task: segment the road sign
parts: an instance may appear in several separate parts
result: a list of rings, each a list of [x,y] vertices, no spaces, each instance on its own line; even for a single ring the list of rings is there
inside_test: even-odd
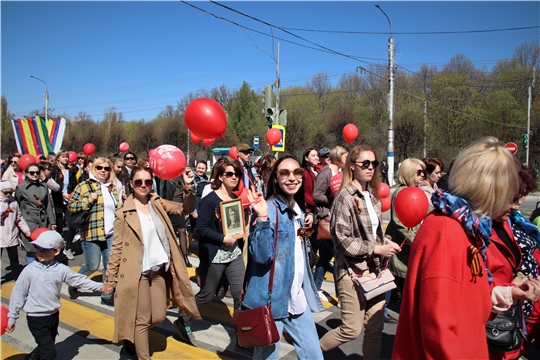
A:
[[[281,133],[282,134],[280,142],[272,146],[272,151],[283,152],[285,151],[285,137],[286,133],[285,126],[279,125],[273,125],[272,128],[277,128]]]
[[[259,136],[254,136],[253,143],[253,147],[255,148],[259,148]]]
[[[504,145],[504,146],[512,155],[516,154],[518,150],[518,147],[516,143],[513,142],[509,142]]]

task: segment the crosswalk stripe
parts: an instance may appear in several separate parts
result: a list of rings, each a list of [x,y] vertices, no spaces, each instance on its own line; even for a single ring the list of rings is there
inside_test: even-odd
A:
[[[22,359],[26,354],[23,353],[23,352],[7,343],[3,341],[0,341],[0,347],[2,359],[15,358],[20,358]]]
[[[68,300],[61,299],[62,306],[60,310],[60,322],[78,329],[82,329],[87,331],[93,336],[108,341],[112,340],[114,325],[114,320],[113,316],[108,315]],[[223,355],[219,356],[210,351],[188,345],[176,340],[171,336],[167,336],[151,330],[151,351],[152,349],[152,343],[161,344],[166,343],[165,349],[154,350],[153,357],[157,359],[161,358],[204,359],[222,359]],[[10,282],[3,285],[1,290],[3,298],[9,299],[14,285]]]

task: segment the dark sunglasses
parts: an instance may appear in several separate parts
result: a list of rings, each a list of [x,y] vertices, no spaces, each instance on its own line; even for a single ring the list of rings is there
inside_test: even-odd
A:
[[[14,192],[12,191],[2,191],[3,194],[7,196],[12,194]]]
[[[10,161],[10,164],[18,164],[18,162],[16,161]]]
[[[141,187],[143,183],[143,180],[141,179],[137,179],[133,182],[135,187]],[[145,179],[144,181],[144,185],[147,187],[152,187],[153,183],[152,179]]]
[[[356,164],[366,168],[368,168],[370,164],[374,167],[372,168],[377,168],[379,164],[380,163],[376,160],[372,161],[368,160],[365,160],[359,163],[354,163]]]
[[[99,165],[95,167],[98,171],[104,170],[106,171],[110,171],[110,167],[106,166],[106,167]]]
[[[278,170],[277,173],[280,178],[289,178],[291,174],[293,174],[295,178],[300,179],[302,178],[304,174],[304,170],[302,168],[298,168],[291,171],[287,169]]]
[[[32,175],[37,175],[41,172],[39,171],[28,171],[27,174],[34,176]]]
[[[125,157],[126,162],[128,160],[135,160],[135,158],[133,157]]]
[[[425,174],[425,171],[421,169],[420,169],[416,171],[416,175],[420,176],[421,175]]]
[[[228,171],[229,172],[224,172],[223,175],[227,178],[231,178],[233,176],[237,176],[235,177],[240,178],[241,174],[240,173]]]

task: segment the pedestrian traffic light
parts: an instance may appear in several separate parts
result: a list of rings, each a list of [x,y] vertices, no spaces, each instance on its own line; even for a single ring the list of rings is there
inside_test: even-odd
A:
[[[527,146],[528,144],[528,134],[523,134],[523,144]]]
[[[287,110],[283,109],[280,109],[279,112],[279,125],[287,126]]]

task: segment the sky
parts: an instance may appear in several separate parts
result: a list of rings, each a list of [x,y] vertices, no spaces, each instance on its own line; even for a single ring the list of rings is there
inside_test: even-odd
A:
[[[9,111],[18,118],[44,108],[45,83],[29,77],[34,76],[46,82],[49,94],[49,108],[54,116],[66,115],[73,119],[82,111],[98,122],[112,106],[128,120],[151,120],[169,105],[173,106],[190,92],[222,86],[237,90],[245,80],[257,92],[274,82],[276,75],[277,44],[280,43],[280,87],[305,86],[317,73],[326,72],[334,87],[342,75],[356,72],[357,67],[388,63],[389,22],[385,16],[374,4],[378,3],[390,19],[395,46],[395,64],[406,71],[418,71],[423,63],[441,68],[456,54],[463,53],[477,68],[489,71],[499,60],[512,58],[516,47],[525,42],[540,42],[540,1],[461,1],[453,2],[431,1],[333,1],[237,1],[233,2],[183,1],[87,1],[1,1],[1,94],[7,98]]]

